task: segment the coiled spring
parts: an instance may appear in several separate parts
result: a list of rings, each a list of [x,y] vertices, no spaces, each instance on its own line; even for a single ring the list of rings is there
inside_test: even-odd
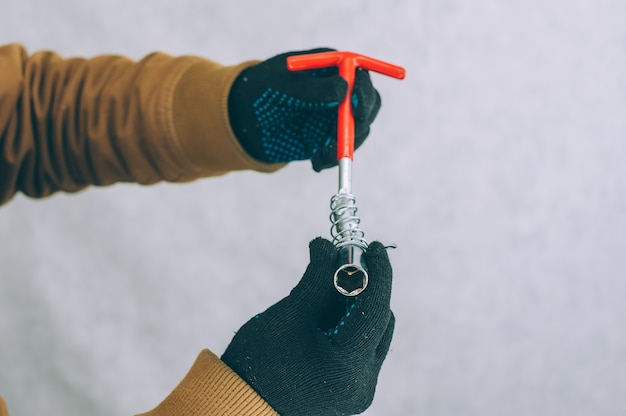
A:
[[[364,233],[359,227],[360,223],[360,219],[356,214],[358,210],[356,206],[356,201],[354,195],[347,193],[337,193],[331,199],[330,207],[331,209],[330,220],[332,224],[331,229],[331,234],[333,242],[338,249],[347,246],[356,246],[364,250],[368,247],[368,243],[364,238]]]

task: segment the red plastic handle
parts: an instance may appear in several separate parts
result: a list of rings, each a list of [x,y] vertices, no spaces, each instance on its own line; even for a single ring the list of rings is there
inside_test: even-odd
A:
[[[369,57],[350,52],[331,51],[305,55],[295,55],[287,58],[287,69],[294,71],[310,69],[316,69],[334,66],[339,67],[339,74],[348,82],[348,92],[339,106],[337,140],[337,159],[348,157],[353,160],[354,146],[354,119],[351,107],[351,99],[353,91],[356,69],[361,68],[393,77],[399,79],[404,79],[406,72],[404,68]]]

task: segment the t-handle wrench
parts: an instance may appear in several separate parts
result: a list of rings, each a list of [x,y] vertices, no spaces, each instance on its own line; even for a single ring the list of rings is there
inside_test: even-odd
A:
[[[400,79],[405,78],[405,69],[395,65],[351,52],[330,51],[312,54],[291,56],[287,58],[287,68],[293,71],[324,68],[334,66],[338,67],[339,73],[348,83],[348,90],[338,109],[337,140],[337,157],[339,169],[339,192],[331,198],[331,233],[335,245],[339,251],[339,266],[334,276],[334,285],[339,292],[346,296],[356,296],[364,290],[368,282],[368,276],[365,264],[361,258],[368,245],[359,226],[360,220],[356,215],[355,197],[351,194],[352,182],[352,165],[354,149],[354,119],[351,102],[353,93],[356,69],[361,68]]]

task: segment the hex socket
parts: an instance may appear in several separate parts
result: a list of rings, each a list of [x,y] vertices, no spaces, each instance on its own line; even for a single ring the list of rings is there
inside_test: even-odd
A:
[[[364,291],[368,283],[368,273],[363,258],[364,251],[360,246],[354,245],[346,245],[339,248],[338,262],[339,266],[334,275],[334,285],[337,291],[343,295],[349,297],[356,296]]]

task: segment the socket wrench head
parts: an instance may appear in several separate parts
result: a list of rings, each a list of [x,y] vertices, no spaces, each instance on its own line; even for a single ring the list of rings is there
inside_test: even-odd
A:
[[[368,283],[368,274],[362,258],[364,251],[361,247],[354,245],[347,245],[339,248],[339,266],[334,275],[334,285],[338,292],[345,296],[351,297],[356,296],[364,291]]]

